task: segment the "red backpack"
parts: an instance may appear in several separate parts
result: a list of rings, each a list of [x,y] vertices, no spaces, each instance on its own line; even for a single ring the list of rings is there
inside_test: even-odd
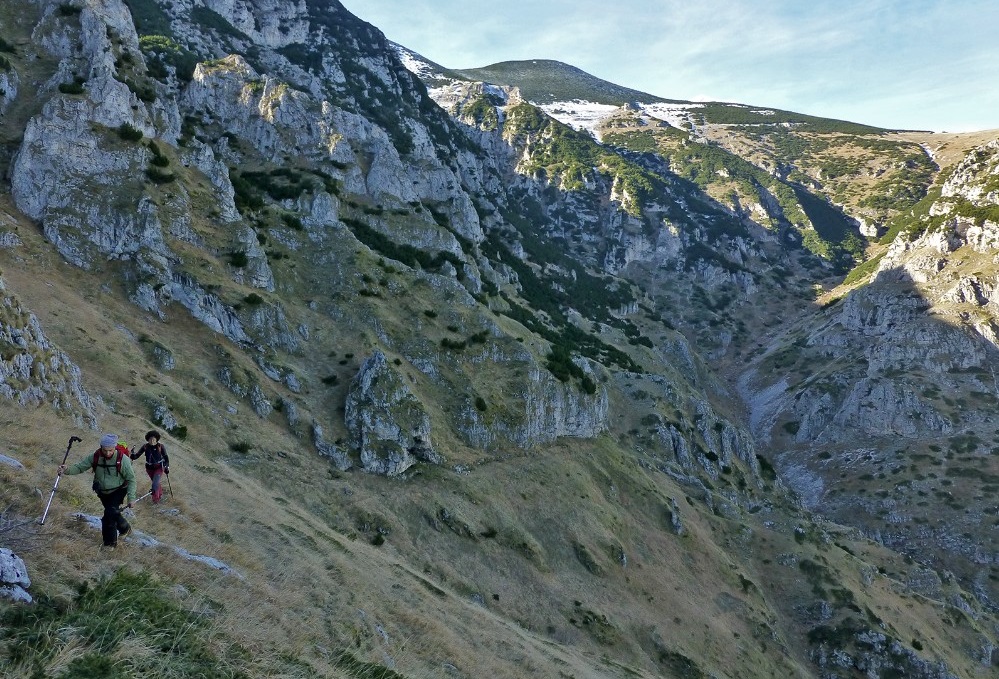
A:
[[[128,454],[128,450],[120,444],[115,447],[116,453],[117,453],[115,466],[116,468],[116,473],[121,477],[121,469],[123,456]],[[93,454],[92,463],[92,471],[96,474],[96,468],[102,456],[102,448],[98,448]]]

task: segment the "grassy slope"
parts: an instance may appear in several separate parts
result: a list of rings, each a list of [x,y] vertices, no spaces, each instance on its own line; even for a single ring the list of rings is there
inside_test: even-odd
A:
[[[446,662],[470,676],[520,677],[529,668],[539,676],[693,676],[691,666],[725,676],[811,676],[796,607],[816,603],[815,587],[829,587],[799,563],[821,563],[863,609],[869,608],[902,641],[913,639],[970,672],[969,660],[954,653],[966,644],[967,629],[937,625],[936,603],[900,593],[894,578],[906,579],[907,564],[871,544],[836,535],[857,557],[827,543],[813,527],[795,538],[798,521],[790,507],[724,518],[707,510],[700,493],[640,467],[623,431],[592,442],[567,442],[533,454],[480,459],[468,476],[430,467],[409,483],[353,473],[341,475],[279,426],[259,420],[244,403],[234,415],[208,410],[236,400],[205,375],[215,372],[214,336],[176,309],[167,324],[153,321],[122,300],[120,292],[93,286],[95,276],[64,265],[29,224],[20,224],[23,248],[0,253],[0,267],[10,290],[37,314],[50,338],[80,362],[90,392],[114,407],[102,424],[136,441],[151,424],[145,416],[149,396],[191,400],[184,417],[191,436],[184,442],[167,439],[173,461],[174,516],[140,504],[134,526],[167,544],[223,560],[244,579],[177,558],[169,549],[132,546],[111,554],[98,551],[98,532],[72,519],[72,511],[99,511],[83,477],[67,477],[59,489],[51,518],[23,553],[34,581],[32,591],[67,600],[76,581],[99,579],[125,567],[183,585],[189,594],[173,595],[183,609],[210,609],[202,635],[224,673],[239,667],[250,676],[366,676],[337,660],[341,648],[378,665],[392,657],[396,671],[407,677],[435,677]],[[69,434],[83,434],[85,452],[97,435],[79,431],[45,408],[5,412],[5,452],[27,464],[24,473],[1,468],[6,502],[27,518],[39,513]],[[174,350],[179,368],[167,374],[153,369],[137,339],[152,323],[157,339]],[[53,673],[84,657],[88,644],[63,640],[43,663]],[[116,646],[112,656],[125,668],[153,641],[139,635]],[[668,528],[668,499],[677,500],[686,533],[677,537]],[[228,443],[238,440],[252,443],[248,454],[233,452]],[[867,557],[886,571],[865,584],[860,573],[878,573]],[[380,528],[386,544],[371,544]]]

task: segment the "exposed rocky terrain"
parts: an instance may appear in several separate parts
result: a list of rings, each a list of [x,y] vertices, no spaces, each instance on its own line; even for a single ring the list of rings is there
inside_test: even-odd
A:
[[[541,64],[570,97],[541,100],[534,71],[502,66],[461,74],[421,61],[331,0],[225,2],[178,0],[17,0],[0,8],[0,162],[0,393],[5,398],[0,537],[18,551],[4,562],[1,648],[9,676],[362,676],[974,677],[991,675],[997,666],[996,456],[999,142],[982,136],[933,139],[785,112],[670,101],[602,83],[572,68]],[[170,508],[137,508],[134,548],[93,557],[93,497],[79,478],[64,479],[50,525],[32,521],[71,431],[91,444],[101,431],[119,431],[134,444],[150,426],[166,431],[179,491]],[[80,620],[134,619],[118,636],[96,637]],[[604,108],[578,126],[567,112],[588,94]],[[172,650],[170,675],[149,650]],[[121,599],[117,613],[95,605]]]

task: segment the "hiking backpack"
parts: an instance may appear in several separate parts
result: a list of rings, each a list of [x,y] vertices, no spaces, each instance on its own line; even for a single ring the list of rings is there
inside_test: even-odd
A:
[[[116,446],[116,457],[115,466],[117,475],[121,477],[121,469],[123,456],[129,452],[120,444]],[[101,457],[102,449],[98,448],[94,453],[92,459],[92,471],[95,473]]]

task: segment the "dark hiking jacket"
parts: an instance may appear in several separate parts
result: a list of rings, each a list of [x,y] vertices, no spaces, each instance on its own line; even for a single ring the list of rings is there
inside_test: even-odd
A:
[[[146,467],[154,467],[161,464],[164,468],[169,467],[169,458],[166,452],[165,447],[161,442],[155,445],[146,443],[137,451],[131,454],[131,459],[135,460],[144,455],[146,459],[145,464]]]

